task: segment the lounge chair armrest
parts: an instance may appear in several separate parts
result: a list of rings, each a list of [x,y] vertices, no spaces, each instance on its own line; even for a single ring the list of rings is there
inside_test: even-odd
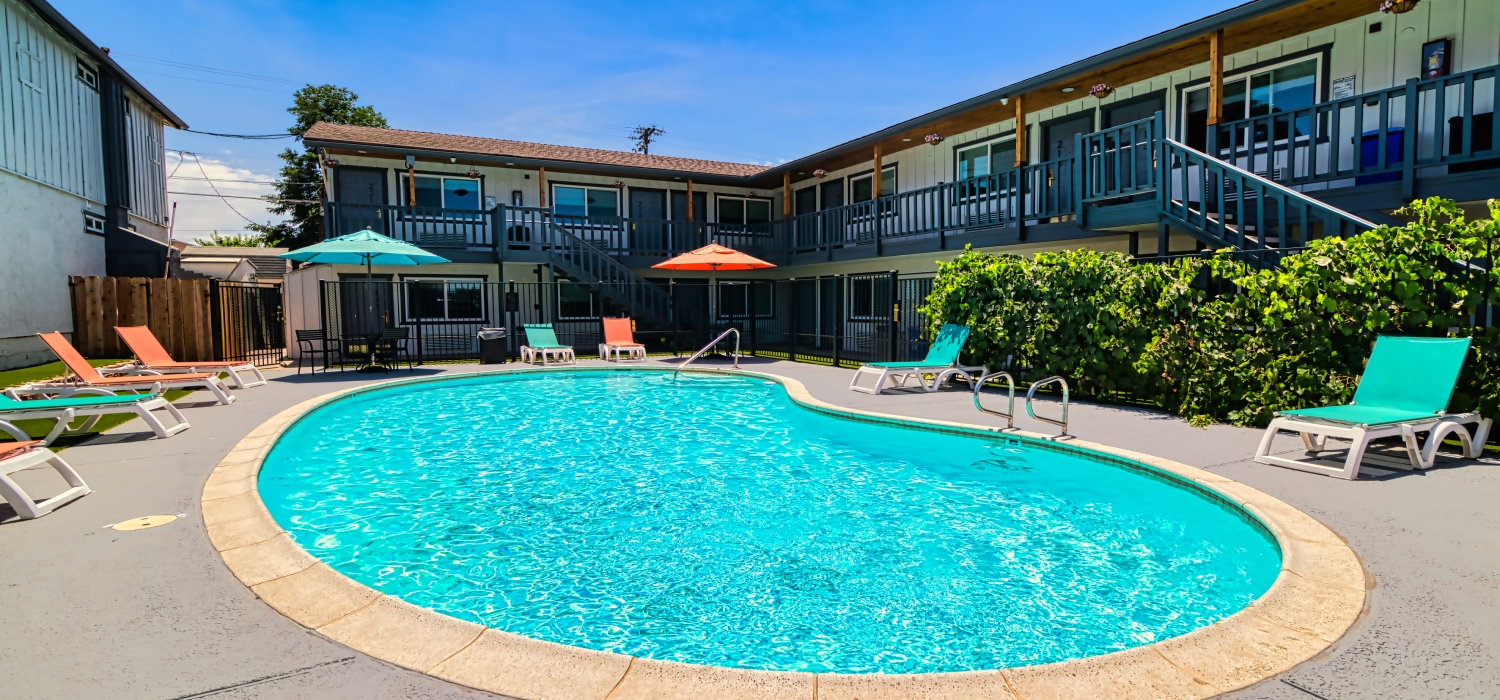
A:
[[[0,420],[0,432],[6,433],[19,442],[25,442],[33,439],[17,427],[6,421]]]
[[[8,388],[3,391],[3,394],[8,398],[15,401],[21,401],[22,399],[20,395],[13,386],[12,388]]]
[[[114,396],[117,394],[111,390],[95,387],[85,387],[74,390],[71,394],[73,396],[87,395],[110,396]]]

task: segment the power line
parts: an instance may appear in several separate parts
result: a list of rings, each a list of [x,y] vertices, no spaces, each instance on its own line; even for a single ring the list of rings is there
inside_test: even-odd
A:
[[[364,95],[443,108],[454,108],[500,115],[574,124],[617,131],[632,132],[636,127],[609,124],[544,115],[519,112],[512,112],[452,103],[448,103],[377,92],[359,91]],[[288,85],[307,86],[307,82],[241,72],[120,52],[114,52],[111,56],[166,66]],[[279,90],[197,79],[169,74],[146,71],[135,71],[141,73],[206,83],[285,94],[294,94]],[[684,136],[676,135],[675,139],[726,148],[762,157],[770,157],[763,153],[724,143]]]
[[[258,224],[254,220],[250,219],[236,209],[230,201],[219,192],[213,182],[209,181],[208,184],[226,205],[232,211],[246,221],[252,224]],[[208,179],[206,171],[203,167],[197,154],[184,151],[180,153],[193,156],[199,170],[206,180]]]
[[[185,132],[220,137],[253,140],[260,140],[290,138],[295,138],[294,134],[245,135],[216,133],[189,129],[181,129]]]
[[[226,199],[239,199],[252,200],[271,203],[318,204],[319,200],[311,200],[295,199],[266,196],[244,196],[201,193],[175,192],[170,191],[166,194],[173,195],[215,197]]]
[[[170,180],[191,181],[210,181],[224,183],[238,183],[268,185],[274,185],[279,183],[272,181],[243,180],[235,179],[203,178],[183,177],[173,175],[166,178]]]

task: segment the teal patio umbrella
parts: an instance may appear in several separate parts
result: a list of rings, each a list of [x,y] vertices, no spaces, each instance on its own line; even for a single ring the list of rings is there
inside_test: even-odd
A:
[[[360,231],[331,239],[277,256],[301,262],[335,264],[365,264],[367,271],[367,283],[371,278],[371,267],[375,264],[399,266],[444,263],[451,262],[415,246],[374,232],[367,228]]]

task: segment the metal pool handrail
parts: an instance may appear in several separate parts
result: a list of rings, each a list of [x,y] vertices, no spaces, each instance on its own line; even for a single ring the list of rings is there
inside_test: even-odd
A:
[[[973,386],[973,400],[975,408],[981,412],[1006,418],[1007,422],[1006,429],[1014,429],[1014,413],[1015,385],[1013,377],[1006,371],[998,371],[981,376]],[[987,380],[1004,377],[1008,385],[1008,411],[1004,412],[988,409],[982,406],[980,400],[980,393]]]
[[[1067,381],[1062,376],[1052,376],[1033,383],[1027,393],[1026,402],[1026,407],[1028,414],[1032,419],[1059,426],[1062,430],[1058,437],[1068,436],[1068,409],[1069,389]],[[1038,388],[1053,383],[1057,383],[1061,385],[1063,393],[1062,404],[1062,415],[1061,420],[1038,416],[1033,412],[1032,404],[1033,398]]]
[[[711,349],[730,334],[733,333],[736,339],[735,350],[733,354],[734,362],[733,367],[738,369],[738,359],[740,355],[740,334],[738,329],[734,327],[730,327],[694,354],[686,361],[679,365],[673,375],[673,380],[676,381],[678,375],[686,366],[700,357]]]

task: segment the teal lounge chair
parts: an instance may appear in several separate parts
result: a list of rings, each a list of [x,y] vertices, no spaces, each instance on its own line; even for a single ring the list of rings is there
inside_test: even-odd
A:
[[[523,328],[527,342],[520,349],[523,362],[547,364],[549,357],[559,362],[577,362],[572,346],[560,345],[551,324],[524,324]]]
[[[1492,421],[1476,413],[1448,414],[1447,407],[1470,346],[1470,339],[1444,339],[1379,336],[1353,399],[1348,405],[1313,408],[1276,412],[1254,456],[1256,462],[1356,480],[1362,463],[1370,462],[1381,466],[1420,470],[1432,467],[1438,448],[1447,434],[1458,434],[1466,457],[1479,457]],[[1272,442],[1280,430],[1298,431],[1309,456],[1316,458],[1325,450],[1328,436],[1348,439],[1352,443],[1341,467],[1272,456]],[[1408,460],[1395,460],[1365,453],[1371,440],[1394,436],[1402,436]],[[1415,433],[1429,431],[1425,446],[1419,447]],[[1475,434],[1471,437],[1466,424],[1475,424]]]
[[[56,423],[41,443],[49,444],[66,431],[68,424],[79,417],[90,417],[76,432],[85,432],[91,429],[103,415],[135,412],[149,426],[158,438],[167,438],[189,428],[189,424],[177,408],[161,396],[161,389],[159,385],[149,395],[113,395],[107,390],[86,388],[78,389],[65,398],[22,400],[13,388],[0,397],[0,420],[9,421],[33,419],[52,419]],[[166,409],[175,419],[175,424],[168,428],[151,411]],[[94,396],[82,395],[86,392],[102,394]]]
[[[959,355],[970,333],[970,327],[945,323],[932,343],[925,359],[921,361],[907,362],[866,363],[859,368],[851,381],[850,390],[872,394],[880,394],[888,380],[895,386],[903,388],[908,378],[914,378],[928,392],[937,392],[941,385],[955,375],[968,381],[972,390],[976,380],[988,373],[985,366],[960,366]],[[860,379],[867,374],[877,375],[873,387],[859,386]],[[924,375],[934,376],[930,384],[924,380]]]

